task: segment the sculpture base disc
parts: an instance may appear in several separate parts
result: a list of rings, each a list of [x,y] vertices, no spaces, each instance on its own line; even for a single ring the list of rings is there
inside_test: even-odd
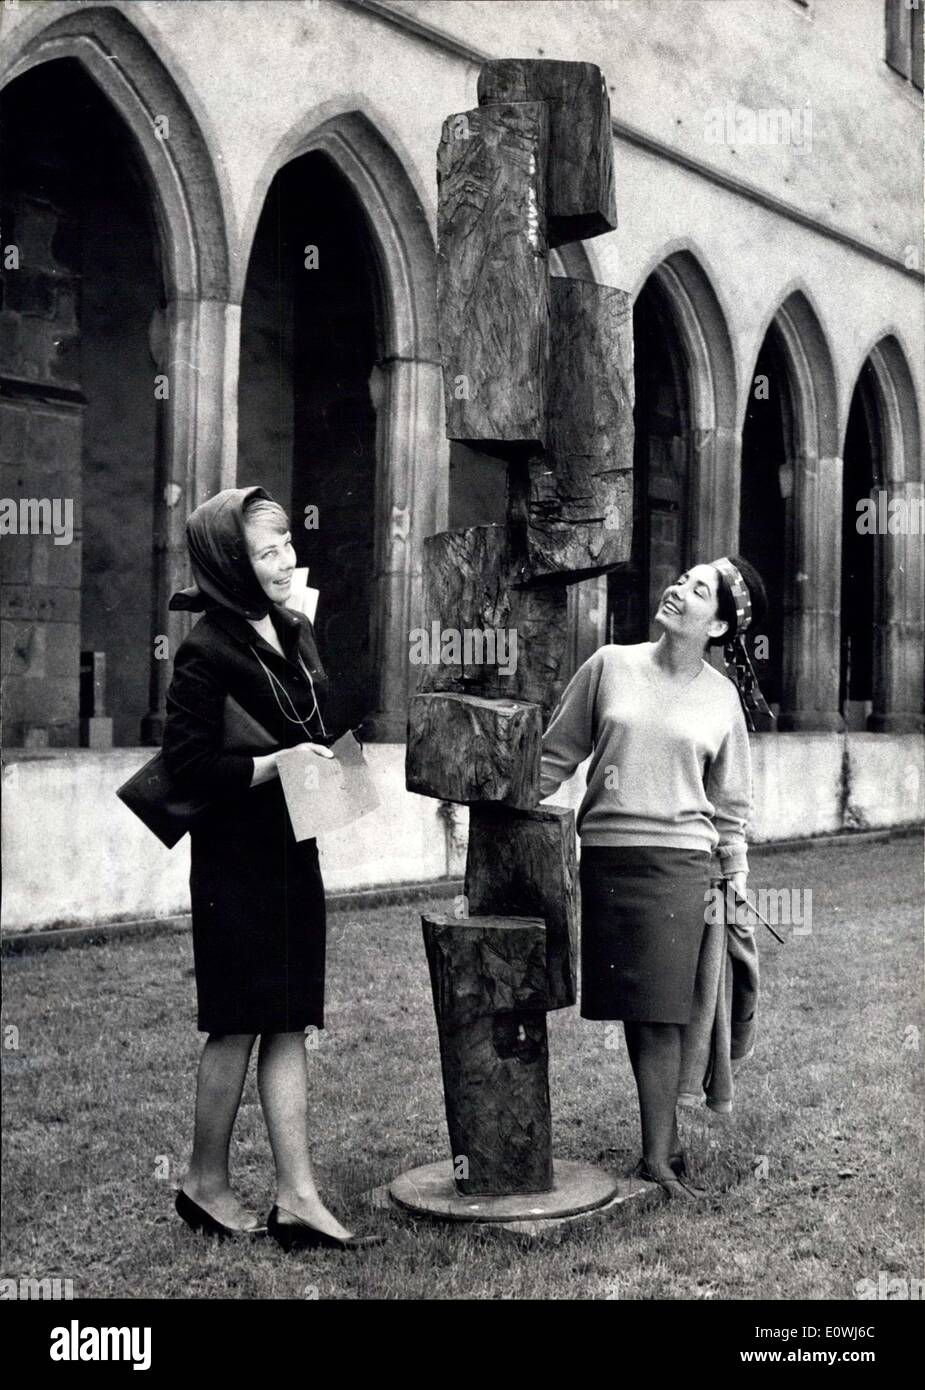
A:
[[[389,1195],[396,1205],[411,1212],[446,1220],[464,1222],[528,1222],[572,1216],[595,1210],[611,1201],[625,1182],[613,1174],[586,1162],[567,1160],[554,1160],[554,1186],[549,1192],[508,1196],[460,1195],[456,1190],[451,1162],[446,1160],[417,1167],[400,1175],[389,1185]]]

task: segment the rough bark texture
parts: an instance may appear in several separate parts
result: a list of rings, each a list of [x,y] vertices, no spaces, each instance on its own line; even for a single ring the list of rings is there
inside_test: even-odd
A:
[[[549,240],[551,247],[610,231],[618,225],[614,191],[611,114],[607,88],[601,69],[592,63],[529,59],[499,59],[487,62],[480,68],[477,90],[479,104],[546,101],[550,111],[550,150],[547,179],[547,220]]]
[[[548,141],[548,108],[540,102],[475,109],[446,119],[438,151],[438,240],[437,273],[438,314],[448,438],[500,447],[517,441],[541,444],[545,441],[548,340],[548,276],[545,205],[545,175]]]
[[[546,1009],[566,1008],[576,1002],[579,890],[574,811],[566,808],[541,807],[525,812],[489,806],[470,808],[465,890],[470,914],[494,913],[543,917],[546,927]]]
[[[547,448],[509,464],[509,504],[513,535],[525,554],[523,576],[537,581],[549,578],[571,583],[629,560],[632,531],[634,407],[632,309],[628,294],[612,287],[555,276],[551,280],[551,347],[548,404]]]
[[[481,526],[431,536],[425,540],[423,570],[424,651],[429,662],[420,665],[419,692],[446,690],[539,703],[545,724],[564,688],[567,647],[567,595],[564,588],[519,589],[514,587],[521,569],[510,551],[504,526]],[[414,664],[418,653],[412,645],[411,659]]]
[[[524,809],[534,807],[539,799],[539,774],[542,726],[539,706],[524,702],[448,693],[415,694],[410,703],[406,752],[406,786],[411,792],[464,804],[487,801]]]
[[[422,921],[438,1029],[449,1135],[457,1190],[464,1195],[505,1195],[552,1190],[553,1181],[545,999],[545,928],[539,919],[489,916],[465,919],[426,914]]]
[[[477,526],[428,538],[424,556],[424,628],[412,637],[411,661],[419,667],[419,688],[409,707],[405,781],[409,791],[471,805],[466,881],[470,918],[424,915],[422,922],[435,1003],[454,1176],[459,1194],[484,1196],[547,1192],[553,1187],[545,1011],[575,1003],[578,894],[574,813],[561,808],[537,808],[542,727],[562,691],[567,648],[567,584],[628,560],[632,519],[633,392],[631,310],[627,295],[609,287],[548,278],[548,245],[593,236],[616,226],[609,103],[602,74],[594,64],[513,59],[485,63],[478,80],[479,109],[446,119],[438,152],[438,308],[448,438],[507,461],[506,526]]]

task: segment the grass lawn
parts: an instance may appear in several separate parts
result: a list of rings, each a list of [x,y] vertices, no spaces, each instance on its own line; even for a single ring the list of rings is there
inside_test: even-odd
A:
[[[922,1277],[922,855],[920,839],[753,855],[751,887],[812,889],[813,931],[778,946],[763,929],[761,1022],[757,1052],[739,1075],[734,1116],[723,1122],[706,1111],[681,1111],[682,1134],[697,1173],[718,1195],[694,1209],[654,1198],[550,1233],[528,1245],[509,1234],[430,1225],[362,1206],[361,1195],[404,1169],[448,1155],[432,1004],[416,905],[333,914],[329,922],[328,1025],[311,1057],[314,1153],[325,1195],[345,1221],[389,1229],[389,1242],[359,1257],[327,1252],[287,1256],[267,1242],[232,1248],[193,1236],[174,1214],[172,1189],[188,1156],[197,1052],[190,940],[182,934],[11,957],[5,963],[4,1023],[19,1028],[19,1051],[4,1051],[3,1277],[70,1277],[75,1297],[388,1298],[852,1299],[861,1279]],[[583,1022],[574,1009],[549,1016],[555,1154],[627,1168],[636,1157],[639,1123],[626,1052],[606,1047],[605,1024]],[[262,1210],[271,1202],[271,1160],[251,1069],[235,1136],[232,1171],[243,1198]]]

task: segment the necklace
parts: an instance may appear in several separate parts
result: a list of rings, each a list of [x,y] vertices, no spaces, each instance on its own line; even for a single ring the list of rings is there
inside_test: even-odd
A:
[[[698,670],[691,676],[679,682],[677,678],[669,674],[660,671],[651,652],[644,657],[643,668],[645,674],[652,684],[656,686],[668,684],[679,690],[685,689],[696,681],[701,674],[706,664],[702,658]]]
[[[263,661],[255,649],[252,649],[269,682],[270,688],[280,712],[289,723],[298,724],[309,737],[309,741],[313,741],[309,725],[312,718],[316,713],[324,736],[328,737],[317,701],[313,680],[299,652],[298,657],[299,666],[309,683],[312,696],[313,706],[306,721],[299,717],[289,693]],[[282,693],[292,713],[288,715],[280,700],[278,690]]]

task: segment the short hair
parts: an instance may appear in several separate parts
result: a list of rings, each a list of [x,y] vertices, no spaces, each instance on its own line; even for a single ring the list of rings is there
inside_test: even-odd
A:
[[[748,560],[740,556],[729,556],[730,561],[739,571],[748,590],[752,609],[752,617],[748,632],[750,636],[765,623],[768,611],[768,603],[766,589],[760,573]],[[737,625],[736,606],[729,583],[723,572],[718,570],[719,579],[717,593],[717,617],[727,623],[727,631],[720,636],[708,638],[707,646],[723,645],[731,640]]]
[[[252,522],[264,522],[283,535],[291,529],[288,517],[283,507],[277,502],[271,499],[253,496],[244,503],[243,514],[245,525]]]

